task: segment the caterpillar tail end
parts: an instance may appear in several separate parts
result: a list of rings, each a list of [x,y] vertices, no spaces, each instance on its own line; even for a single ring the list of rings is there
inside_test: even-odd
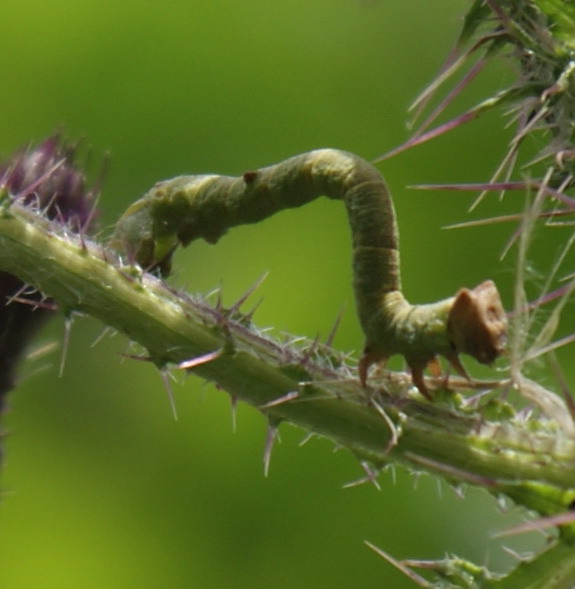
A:
[[[498,290],[493,281],[487,280],[472,289],[462,288],[457,292],[449,316],[447,326],[448,336],[457,353],[468,354],[481,363],[491,365],[499,356],[504,353],[507,341],[507,319]],[[461,373],[457,364],[450,360],[455,369]]]
[[[134,203],[126,210],[118,221],[113,235],[108,245],[119,252],[127,256],[128,260],[137,264],[147,271],[155,271],[166,278],[171,272],[171,257],[178,244],[177,235],[172,231],[159,236],[152,212],[152,201],[146,198],[142,198]]]

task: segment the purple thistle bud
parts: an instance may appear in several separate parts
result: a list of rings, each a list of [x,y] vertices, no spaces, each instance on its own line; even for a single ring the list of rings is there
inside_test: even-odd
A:
[[[96,190],[86,190],[84,174],[75,167],[74,161],[75,149],[64,144],[58,134],[47,139],[36,148],[23,150],[14,155],[9,161],[0,164],[0,187],[7,189],[15,201],[38,210],[47,217],[61,223],[76,232],[87,232],[92,226]],[[15,386],[17,366],[30,342],[49,318],[54,314],[55,304],[38,292],[24,293],[26,286],[18,277],[5,272],[0,272],[0,410],[2,409],[5,396]]]
[[[47,139],[35,149],[22,151],[17,154],[9,161],[0,165],[0,185],[7,188],[10,194],[19,202],[26,205],[34,206],[43,211],[46,217],[59,221],[78,232],[88,231],[93,215],[93,208],[96,191],[86,191],[84,174],[76,168],[74,162],[75,148],[62,144],[59,134]]]

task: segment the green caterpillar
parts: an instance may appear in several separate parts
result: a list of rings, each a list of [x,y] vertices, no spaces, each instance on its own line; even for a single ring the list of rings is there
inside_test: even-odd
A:
[[[408,303],[401,291],[397,224],[392,200],[386,184],[377,170],[364,160],[350,153],[332,149],[321,149],[290,158],[278,164],[235,177],[213,175],[183,176],[158,183],[141,199],[130,206],[118,222],[113,240],[114,247],[120,249],[146,269],[158,269],[164,276],[170,273],[172,253],[178,244],[187,245],[198,237],[214,244],[233,226],[258,222],[283,209],[301,206],[323,195],[344,201],[352,231],[354,285],[358,315],[367,341],[359,366],[359,378],[365,387],[369,367],[396,354],[404,356],[411,370],[413,382],[424,396],[430,397],[422,375],[426,367],[438,368],[438,356],[444,356],[459,374],[468,376],[459,359],[459,354],[468,354],[483,364],[491,364],[504,350],[507,328],[506,318],[496,286],[489,280],[472,289],[462,288],[455,296],[432,304],[414,305]]]

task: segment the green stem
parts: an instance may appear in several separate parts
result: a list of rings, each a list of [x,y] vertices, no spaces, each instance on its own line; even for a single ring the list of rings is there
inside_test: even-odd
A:
[[[164,282],[131,266],[122,265],[116,254],[96,244],[63,233],[59,227],[14,203],[0,214],[0,269],[13,273],[55,299],[65,311],[91,314],[147,348],[152,362],[161,367],[198,358],[192,372],[214,382],[234,396],[264,410],[272,419],[287,420],[310,431],[330,438],[378,466],[397,460],[442,474],[454,482],[465,481],[484,486],[493,493],[504,492],[525,505],[547,515],[563,510],[575,496],[575,440],[558,435],[552,424],[533,420],[526,423],[488,420],[487,409],[481,414],[410,399],[410,383],[401,378],[396,383],[397,395],[363,388],[350,375],[350,367],[333,368],[335,352],[310,345],[309,349],[279,343],[261,334],[237,312],[231,313],[170,289]],[[371,406],[372,402],[385,411],[393,427]],[[281,403],[273,403],[295,392],[298,398]]]
[[[414,398],[410,380],[400,376],[384,381],[388,391],[363,388],[351,375],[353,369],[334,351],[311,343],[306,347],[279,343],[260,333],[239,311],[211,307],[204,301],[170,289],[164,282],[131,266],[124,266],[114,252],[64,232],[61,227],[14,203],[0,209],[0,269],[14,274],[56,300],[65,312],[79,312],[96,317],[147,348],[151,360],[162,369],[185,362],[189,370],[215,383],[231,395],[260,409],[272,423],[286,420],[311,432],[328,438],[378,468],[392,462],[441,475],[454,484],[466,483],[480,486],[497,496],[505,494],[518,503],[547,516],[567,510],[575,496],[575,439],[562,434],[553,423],[535,419],[528,421],[502,417],[509,408],[494,400],[477,411],[464,410],[452,396],[447,404],[422,402]],[[571,567],[573,530],[566,525],[554,550],[543,554],[559,571]],[[515,585],[501,584],[502,589]],[[551,585],[528,585],[543,588]]]

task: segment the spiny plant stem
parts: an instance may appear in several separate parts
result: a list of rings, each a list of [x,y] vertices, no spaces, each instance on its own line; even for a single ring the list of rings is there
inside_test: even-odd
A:
[[[234,397],[260,408],[271,419],[289,421],[315,434],[326,436],[378,468],[395,461],[441,474],[454,483],[467,483],[482,486],[496,495],[504,493],[525,506],[547,515],[564,511],[575,497],[575,440],[558,436],[554,424],[543,421],[504,421],[489,419],[489,413],[498,405],[488,404],[480,411],[465,411],[453,398],[448,405],[424,403],[408,397],[411,386],[407,379],[396,379],[394,395],[372,390],[368,395],[351,376],[351,370],[333,350],[300,349],[294,344],[282,344],[263,336],[240,316],[230,317],[224,309],[212,308],[205,302],[174,291],[151,275],[139,273],[134,266],[122,266],[114,253],[74,235],[65,235],[59,227],[17,204],[4,207],[0,216],[0,269],[11,272],[55,299],[66,311],[93,315],[145,347],[151,360],[160,368],[192,360],[193,372],[219,385]],[[564,537],[571,538],[566,526]],[[334,362],[343,365],[334,369]]]
[[[410,398],[413,389],[408,378],[397,378],[385,384],[391,394],[378,390],[364,390],[352,375],[352,369],[336,351],[312,344],[305,350],[288,341],[282,344],[260,334],[235,307],[232,313],[170,289],[165,283],[133,266],[123,266],[115,253],[73,234],[66,234],[62,227],[5,198],[0,210],[0,269],[12,273],[55,299],[68,314],[78,312],[93,315],[146,348],[150,358],[160,369],[180,364],[221,387],[233,396],[260,409],[274,426],[285,420],[328,438],[379,469],[392,462],[441,475],[455,485],[470,484],[482,487],[497,496],[506,495],[518,503],[547,516],[567,511],[575,498],[575,439],[558,433],[557,425],[550,421],[514,418],[511,408],[494,400],[475,410],[466,410],[456,397],[446,397],[448,402],[431,404]],[[478,584],[461,586],[491,586],[507,589],[518,586],[549,589],[563,586],[544,582],[540,562],[565,576],[573,570],[575,533],[569,524],[540,558],[520,566],[506,578],[479,583],[488,573],[477,573]],[[515,585],[513,579],[535,579],[539,575],[540,583]],[[465,578],[471,565],[463,563]]]

